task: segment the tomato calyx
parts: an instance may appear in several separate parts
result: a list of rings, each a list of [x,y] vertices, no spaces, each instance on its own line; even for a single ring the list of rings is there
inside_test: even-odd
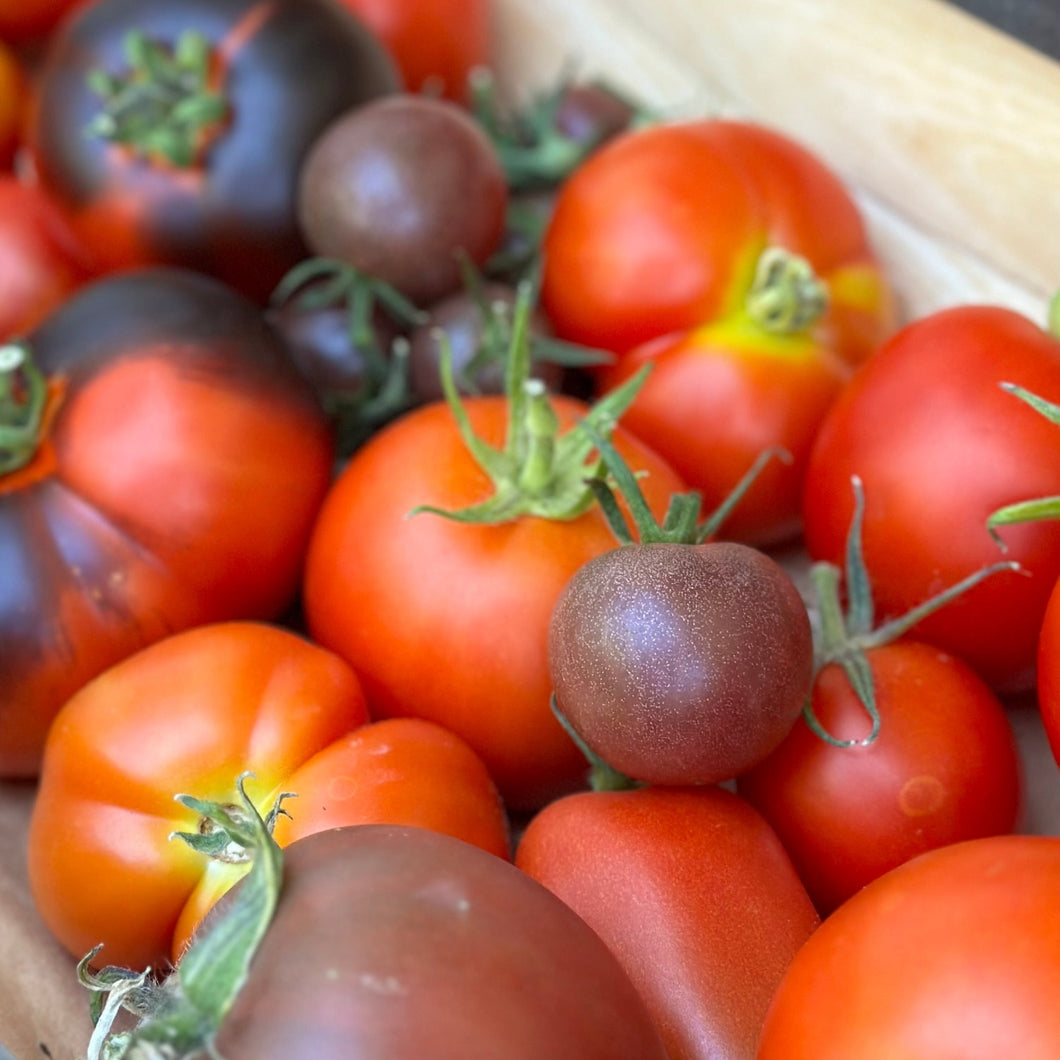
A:
[[[1060,518],[1060,496],[1049,496],[1006,505],[994,511],[987,519],[987,529],[1002,551],[1007,551],[1007,545],[997,532],[997,527],[1033,521],[1054,520]],[[1023,401],[1053,424],[1060,427],[1060,405],[1048,401],[1020,386],[1010,382],[1001,382],[1000,388]],[[1060,336],[1060,296],[1053,300],[1050,309],[1050,331]]]
[[[126,147],[138,157],[182,169],[192,168],[222,130],[230,114],[229,101],[215,86],[216,67],[212,47],[202,34],[188,31],[180,36],[172,49],[138,31],[130,31],[124,40],[127,70],[118,76],[96,67],[88,73],[88,86],[102,98],[102,108],[85,129],[88,134]]]
[[[555,694],[550,695],[550,709],[556,719],[586,760],[589,768],[588,784],[591,790],[596,792],[625,791],[644,786],[643,782],[638,781],[617,770],[591,748],[559,707]]]
[[[237,780],[239,805],[211,803],[179,794],[177,801],[209,817],[215,828],[210,837],[215,845],[222,839],[248,852],[252,867],[224,914],[209,921],[185,951],[174,971],[158,982],[149,969],[139,973],[110,965],[94,972],[89,966],[101,947],[94,948],[78,963],[78,980],[92,992],[92,1012],[95,1028],[87,1052],[87,1060],[115,1060],[164,1056],[176,1060],[212,1052],[213,1039],[245,981],[251,961],[273,917],[282,887],[283,854],[272,836],[271,826],[289,794],[280,794],[268,816],[262,817],[245,791],[245,781],[253,775],[245,772]],[[141,1018],[134,1030],[112,1033],[114,1022],[124,1009]],[[194,846],[199,834],[174,833]]]
[[[752,283],[745,300],[745,308],[752,321],[771,334],[790,335],[806,331],[822,317],[828,308],[829,294],[827,286],[817,276],[808,260],[781,247],[773,246],[766,248],[758,258]]]
[[[701,521],[702,497],[695,491],[673,495],[661,524],[654,516],[631,470],[610,441],[596,430],[592,423],[583,422],[582,427],[600,453],[603,470],[591,479],[589,484],[615,536],[623,546],[639,543],[702,544],[713,537],[753,484],[768,462],[774,458],[790,463],[791,455],[781,447],[771,447],[762,451],[719,506]],[[619,505],[611,481],[627,503],[637,531],[635,537]]]
[[[868,652],[898,639],[929,615],[951,602],[987,578],[1003,571],[1022,573],[1024,569],[1014,561],[1002,561],[980,569],[901,615],[877,626],[870,578],[864,560],[861,537],[865,503],[863,484],[856,474],[851,479],[854,496],[854,510],[846,542],[845,571],[847,603],[845,612],[840,603],[840,584],[844,574],[834,563],[818,562],[811,567],[810,575],[817,603],[818,621],[815,630],[815,676],[827,665],[836,664],[842,668],[865,710],[871,725],[869,734],[862,738],[840,739],[828,732],[814,713],[811,699],[804,704],[803,718],[813,733],[830,746],[843,748],[869,745],[877,739],[881,727]]]
[[[591,460],[595,439],[584,427],[588,426],[596,438],[610,433],[631,403],[647,375],[646,368],[600,400],[588,412],[582,424],[560,435],[557,417],[543,382],[529,377],[530,353],[530,319],[533,297],[532,285],[525,281],[519,285],[512,326],[512,339],[505,378],[508,409],[508,425],[504,447],[493,447],[475,435],[454,378],[448,337],[440,330],[435,334],[441,351],[441,372],[443,391],[464,444],[491,481],[494,493],[481,503],[454,511],[423,504],[409,514],[434,513],[467,524],[500,524],[528,515],[554,520],[573,520],[590,508],[595,498],[591,483],[600,468],[599,460]]]
[[[31,461],[39,445],[48,396],[48,386],[46,378],[36,365],[30,347],[24,343],[13,342],[0,346],[0,475],[19,470]]]

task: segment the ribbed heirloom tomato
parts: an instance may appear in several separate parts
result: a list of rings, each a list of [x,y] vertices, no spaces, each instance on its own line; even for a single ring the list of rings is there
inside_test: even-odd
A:
[[[171,835],[175,832],[207,833],[210,823],[200,810],[174,801],[177,793],[230,804],[235,778],[250,770],[246,789],[261,814],[269,812],[281,792],[293,793],[276,822],[275,839],[282,847],[310,834],[351,824],[380,823],[410,825],[447,833],[505,859],[508,853],[507,825],[497,792],[484,766],[463,741],[435,725],[411,718],[368,724],[364,696],[356,675],[340,658],[286,630],[258,623],[233,622],[206,626],[170,637],[121,662],[85,687],[62,709],[50,734],[30,828],[28,852],[31,891],[40,914],[58,939],[78,958],[102,943],[99,962],[158,968],[179,955],[193,930],[215,901],[246,872],[244,851],[227,847],[210,859]]]
[[[121,658],[177,629],[227,618],[275,618],[292,604],[311,525],[331,479],[333,441],[323,410],[255,306],[213,279],[186,271],[157,268],[99,281],[67,301],[28,337],[28,345],[4,347],[0,372],[0,571],[0,776],[35,775],[49,722],[67,698],[88,680]]]
[[[816,428],[854,365],[867,357],[892,327],[892,300],[855,202],[837,177],[800,145],[766,128],[741,122],[703,120],[662,125],[622,136],[597,152],[562,188],[545,240],[544,304],[560,337],[617,352],[617,364],[599,370],[600,387],[610,389],[650,362],[654,370],[623,421],[702,493],[707,509],[718,506],[763,449],[782,445],[792,457],[790,463],[775,462],[767,466],[721,533],[760,546],[792,536],[799,528],[801,482]]]

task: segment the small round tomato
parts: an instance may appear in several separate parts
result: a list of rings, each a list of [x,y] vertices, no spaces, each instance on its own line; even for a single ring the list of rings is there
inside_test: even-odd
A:
[[[309,147],[328,122],[351,107],[399,88],[396,70],[381,44],[356,20],[327,0],[122,0],[95,0],[65,22],[52,42],[41,70],[30,143],[41,182],[65,208],[101,272],[156,263],[180,265],[211,273],[259,300],[267,297],[283,275],[307,255],[294,215],[297,174]]]
[[[1037,702],[1049,744],[1055,759],[1060,764],[1060,580],[1051,591],[1039,634],[1037,658]]]
[[[462,736],[482,756],[511,807],[534,807],[583,781],[585,760],[551,713],[546,639],[552,608],[569,578],[589,559],[616,546],[602,510],[594,506],[565,519],[518,513],[492,522],[462,522],[420,507],[458,511],[490,499],[491,479],[467,447],[454,414],[445,403],[422,406],[383,429],[354,454],[324,502],[309,549],[303,598],[308,625],[315,639],[347,659],[363,679],[374,716],[417,716],[436,721]],[[641,482],[654,511],[660,512],[683,483],[661,459],[619,427],[614,441],[634,470],[647,473]],[[510,407],[502,396],[467,397],[464,407],[472,429],[487,446],[499,446],[509,429]],[[566,431],[587,414],[587,406],[569,397],[555,397],[553,410]],[[584,471],[570,475],[580,494]]]
[[[926,850],[968,839],[1010,832],[1016,825],[1021,789],[1019,757],[1005,707],[968,665],[932,646],[908,639],[867,649],[879,721],[878,735],[865,744],[872,723],[848,678],[837,664],[826,665],[816,677],[810,707],[818,725],[841,747],[814,732],[803,717],[772,756],[738,779],[738,789],[769,821],[785,846],[819,911],[824,916],[873,879]]]
[[[58,207],[41,188],[26,184],[11,176],[0,174],[0,342],[25,335],[89,278],[88,253],[79,243]]]
[[[562,188],[544,243],[543,303],[561,337],[617,352],[617,363],[598,372],[601,389],[610,389],[650,362],[654,369],[629,411],[627,425],[673,465],[711,509],[721,502],[764,449],[781,446],[790,458],[765,469],[722,531],[725,536],[760,545],[774,544],[798,532],[802,480],[816,428],[855,365],[865,359],[892,329],[892,299],[856,204],[842,182],[805,148],[769,129],[743,122],[704,120],[661,125],[622,136],[597,152]]]
[[[896,1057],[906,1060],[994,1060],[1002,1056],[1049,1060],[1060,1054],[1060,1011],[1056,1004],[1060,983],[1060,838],[1037,836],[1006,836],[972,840],[925,853],[869,884],[826,919],[795,956],[774,997],[758,1047],[757,1060],[873,1060]]]
[[[334,444],[323,410],[254,305],[213,279],[187,271],[157,268],[97,281],[67,301],[28,336],[26,345],[3,347],[0,374],[0,421],[6,429],[0,467],[0,702],[0,776],[35,775],[49,724],[63,702],[88,680],[146,644],[188,626],[234,618],[275,618],[292,604],[311,527],[331,479]]]
[[[1060,574],[1060,521],[1045,520],[1000,528],[1004,553],[988,531],[987,520],[998,509],[1014,503],[1060,494],[1060,429],[1000,384],[1013,383],[1050,402],[1060,402],[1060,341],[1024,317],[999,307],[965,306],[941,311],[906,326],[861,367],[823,420],[808,464],[803,501],[806,546],[812,558],[842,565],[854,502],[848,485],[855,474],[864,482],[863,550],[881,620],[903,614],[937,591],[1002,558],[1018,562],[1023,570],[994,575],[916,625],[916,636],[954,654],[977,670],[996,690],[1015,691],[1033,686],[1038,637],[1048,598]]]
[[[247,789],[261,813],[269,811],[282,791],[293,793],[276,825],[275,840],[282,846],[315,832],[363,822],[402,824],[443,831],[502,858],[507,855],[507,824],[497,793],[482,763],[460,739],[427,722],[403,719],[368,726],[365,699],[356,675],[341,659],[286,630],[261,624],[236,622],[205,626],[167,638],[114,666],[75,695],[60,712],[50,733],[39,789],[30,824],[28,853],[31,891],[43,919],[62,944],[78,957],[102,942],[101,961],[143,968],[179,955],[188,936],[215,901],[247,871],[245,852],[229,847],[207,860],[171,834],[203,831],[206,819],[173,798],[179,792],[207,801],[229,800],[235,778],[250,770]]]
[[[491,17],[493,0],[339,0],[342,4],[362,19],[387,47],[400,69],[407,91],[440,93],[457,102],[464,101],[467,95],[469,73],[477,67],[491,65]]]

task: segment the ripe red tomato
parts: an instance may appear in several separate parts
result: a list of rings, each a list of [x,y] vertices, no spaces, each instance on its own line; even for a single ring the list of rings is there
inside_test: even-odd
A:
[[[1037,657],[1037,701],[1046,735],[1054,757],[1060,764],[1060,580],[1051,592],[1040,629]]]
[[[762,546],[790,537],[799,529],[801,483],[816,427],[855,365],[871,353],[892,327],[892,301],[855,202],[837,177],[801,146],[770,130],[747,123],[707,120],[655,127],[618,138],[598,152],[563,186],[546,236],[542,300],[561,337],[618,352],[617,363],[599,372],[600,385],[608,390],[649,362],[654,370],[628,413],[628,427],[664,456],[703,497],[707,508],[717,507],[764,448],[783,446],[793,459],[767,467],[721,531],[726,536]]]
[[[4,43],[0,34],[0,167],[10,167],[14,153],[22,132],[28,87],[18,61],[13,53]]]
[[[295,188],[302,160],[327,123],[354,105],[398,89],[397,71],[382,45],[358,22],[327,0],[141,0],[96,0],[66,22],[52,41],[40,74],[30,142],[41,183],[63,204],[101,272],[154,263],[176,264],[211,273],[259,300],[267,297],[285,272],[308,255],[295,219]],[[180,101],[198,101],[195,120],[180,118]],[[130,33],[141,33],[139,53],[134,62],[128,45]],[[128,93],[139,92],[139,106],[132,105]]]
[[[1060,493],[1060,430],[1025,403],[999,386],[1010,381],[1052,402],[1060,402],[1060,342],[1024,317],[1002,308],[966,306],[935,313],[904,328],[861,368],[824,419],[808,465],[803,504],[806,545],[812,557],[841,565],[854,502],[848,485],[854,474],[864,482],[863,550],[881,620],[901,615],[939,590],[1002,558],[1018,561],[1025,570],[994,575],[919,623],[915,634],[968,662],[996,689],[1014,690],[1032,687],[1039,630],[1049,595],[1060,573],[1060,521],[1044,521],[1004,527],[999,532],[1008,549],[1003,555],[985,527],[990,514],[1004,505]]]
[[[25,184],[11,176],[0,174],[0,342],[25,335],[89,277],[87,251],[80,245],[59,209],[40,188]]]
[[[28,337],[38,376],[25,364],[7,366],[0,419],[23,437],[18,447],[6,440],[0,495],[0,634],[4,652],[0,676],[0,776],[35,776],[48,725],[65,700],[90,678],[146,644],[187,626],[229,618],[275,618],[291,604],[296,592],[311,525],[331,479],[333,440],[321,406],[256,307],[211,278],[180,270],[154,269],[96,282],[62,305]]]
[[[57,24],[66,13],[89,0],[0,0],[0,38],[11,43],[23,43],[44,38]]]
[[[873,879],[925,850],[968,839],[1010,832],[1015,826],[1020,804],[1020,766],[1014,737],[1004,706],[967,665],[929,645],[908,639],[866,650],[879,714],[879,732],[869,745],[837,746],[824,742],[801,717],[784,743],[765,761],[739,778],[738,789],[769,821],[785,846],[822,917]],[[818,722],[836,740],[858,741],[870,734],[870,719],[840,666],[832,663],[819,671],[810,705]]]
[[[209,907],[247,871],[238,850],[208,861],[170,834],[202,830],[198,814],[173,799],[180,792],[208,801],[229,801],[235,778],[248,769],[255,775],[247,786],[260,812],[269,811],[281,791],[298,795],[283,806],[293,819],[277,821],[276,841],[283,846],[311,833],[354,823],[412,824],[445,832],[504,857],[507,852],[506,818],[485,767],[459,739],[426,722],[405,719],[368,726],[364,696],[356,675],[340,658],[285,630],[255,623],[222,623],[172,636],[123,661],[83,688],[60,712],[49,736],[39,790],[30,823],[28,854],[31,891],[41,915],[58,939],[78,958],[102,942],[101,962],[163,967],[172,950],[174,957]]]
[[[342,4],[362,19],[387,47],[400,69],[407,91],[437,91],[457,102],[466,100],[468,76],[475,67],[492,65],[491,24],[492,0],[339,0]]]
[[[795,957],[777,991],[763,1030],[756,1060],[885,1060],[994,1060],[1001,1056],[1048,1060],[1060,1054],[1060,907],[1055,900],[1060,884],[1060,838],[1038,836],[1007,836],[972,840],[923,854],[870,884],[828,917]]]
[[[646,787],[630,791],[578,793],[553,802],[531,820],[516,850],[516,865],[557,894],[608,943],[643,996],[659,1028],[671,1060],[750,1059],[772,994],[794,955],[818,924],[818,917],[781,844],[764,819],[742,799],[722,789],[710,786],[692,789]]]
[[[313,637],[348,660],[364,681],[373,716],[418,716],[438,722],[462,736],[482,756],[510,806],[534,807],[580,782],[586,762],[550,712],[547,637],[552,608],[568,580],[584,562],[617,545],[600,509],[593,507],[574,519],[554,520],[526,514],[498,524],[468,525],[428,512],[409,517],[420,504],[451,510],[479,503],[489,496],[490,480],[464,444],[451,410],[442,402],[413,411],[381,431],[355,453],[327,497],[314,530],[306,565],[303,606]],[[653,509],[660,517],[671,495],[684,487],[672,470],[635,438],[618,429],[615,444],[634,469],[648,472],[641,483]],[[487,443],[497,447],[504,438],[510,408],[504,398],[484,396],[465,399],[473,430]],[[553,403],[562,425],[568,429],[588,411],[582,403],[562,396]]]

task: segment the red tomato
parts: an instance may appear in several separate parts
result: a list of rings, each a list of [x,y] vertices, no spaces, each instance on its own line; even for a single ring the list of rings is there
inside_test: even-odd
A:
[[[160,269],[99,281],[65,303],[29,336],[43,405],[39,419],[27,418],[28,403],[10,398],[30,385],[30,373],[16,366],[3,378],[0,423],[22,427],[23,444],[0,454],[10,462],[0,481],[0,637],[4,649],[0,678],[0,776],[35,775],[49,722],[67,698],[93,676],[143,646],[187,626],[233,618],[274,618],[292,604],[312,524],[331,478],[333,441],[324,412],[256,307],[212,279],[189,272]]]
[[[917,854],[958,841],[1009,832],[1015,827],[1020,801],[1019,755],[1004,706],[966,664],[928,645],[907,639],[867,650],[880,720],[879,733],[870,744],[839,747],[824,742],[801,718],[777,752],[738,779],[738,790],[761,812],[777,832],[822,916],[827,914],[867,883]],[[817,721],[837,740],[862,740],[870,733],[870,719],[841,667],[831,663],[817,675],[810,704]]]
[[[58,23],[67,12],[90,0],[0,0],[0,38],[11,43],[21,43],[44,38]]]
[[[1037,661],[1037,700],[1048,741],[1055,759],[1060,763],[1060,580],[1050,594],[1039,635]]]
[[[827,415],[816,440],[808,468],[804,498],[805,540],[811,556],[841,565],[854,502],[848,484],[855,473],[864,483],[863,551],[881,621],[904,613],[939,590],[1002,558],[1020,562],[1023,573],[998,573],[919,623],[915,634],[970,663],[995,689],[1020,690],[1032,685],[1038,636],[1050,591],[1060,575],[1060,521],[1044,521],[1001,528],[1007,550],[1003,555],[985,527],[990,513],[1013,502],[1060,494],[1060,431],[1026,403],[1001,389],[1001,382],[1015,383],[1051,402],[1060,402],[1060,342],[1022,316],[1002,308],[967,306],[935,313],[906,327],[862,367]]]
[[[362,19],[387,47],[397,63],[408,91],[437,91],[460,103],[466,99],[468,75],[475,67],[492,65],[491,24],[492,0],[339,0],[342,4]]]
[[[247,787],[261,813],[268,812],[281,792],[297,793],[284,807],[294,819],[279,819],[276,838],[282,846],[311,833],[354,823],[413,824],[445,832],[504,856],[507,852],[506,821],[484,766],[460,740],[426,722],[403,720],[360,728],[368,718],[358,677],[341,659],[287,631],[255,623],[225,623],[191,630],[159,642],[110,669],[75,695],[61,711],[49,736],[44,767],[30,825],[28,853],[31,891],[42,917],[61,942],[78,957],[102,941],[101,962],[161,967],[218,897],[246,872],[237,850],[209,862],[170,833],[200,830],[199,814],[174,801],[175,792],[210,801],[228,801],[236,778],[247,769],[254,773]]]
[[[11,176],[0,175],[0,341],[24,335],[34,327],[89,277],[87,253],[79,244],[58,208],[41,189],[23,183]]]
[[[26,81],[18,61],[8,47],[0,40],[0,167],[9,168],[16,148],[21,137],[26,103],[27,89]]]
[[[1060,983],[1060,838],[1032,836],[1008,836],[971,840],[924,854],[873,882],[827,918],[794,959],[775,996],[763,1032],[756,1060],[960,1060],[995,1060],[1001,1056],[1033,1060],[1051,1060],[1060,1054],[1060,1010],[1056,1004]]]
[[[516,850],[516,865],[553,891],[595,930],[616,954],[647,1003],[672,1060],[753,1060],[755,1043],[771,997],[792,958],[818,924],[817,915],[782,846],[764,819],[740,798],[716,787],[689,789],[647,787],[631,791],[579,793],[552,803],[531,820]]]
[[[619,352],[617,365],[598,374],[602,388],[610,389],[650,361],[654,370],[628,413],[628,426],[662,455],[703,495],[707,509],[717,507],[764,448],[784,446],[793,460],[768,467],[721,531],[726,536],[762,546],[790,537],[799,529],[801,485],[816,428],[855,364],[867,357],[893,326],[891,299],[855,203],[838,178],[801,146],[763,127],[730,121],[710,120],[660,126],[621,137],[595,154],[562,188],[546,238],[543,302],[561,337]],[[776,250],[805,259],[816,278],[807,286],[775,259]],[[777,299],[795,314],[788,320],[772,316]]]
[[[570,577],[588,559],[618,545],[597,507],[569,521],[523,516],[495,525],[466,525],[432,513],[410,514],[420,504],[454,510],[486,499],[491,482],[464,445],[449,407],[439,403],[422,407],[391,424],[355,453],[325,501],[310,544],[304,590],[305,613],[314,638],[347,659],[363,679],[374,716],[418,716],[438,722],[462,736],[484,759],[507,801],[515,807],[534,807],[580,782],[586,762],[550,712],[547,637],[552,608]],[[664,462],[620,429],[615,443],[633,468],[648,472],[641,484],[657,516],[683,484]],[[473,428],[489,445],[500,445],[506,429],[509,404],[498,396],[465,399]],[[572,398],[556,398],[554,406],[565,428],[586,414],[586,407]]]
[[[308,254],[297,227],[294,201],[299,168],[310,147],[329,122],[353,106],[398,89],[398,74],[384,48],[361,24],[326,0],[145,0],[95,0],[63,25],[51,43],[40,76],[30,140],[40,181],[63,205],[101,272],[154,263],[183,265],[213,274],[259,300],[267,298],[281,277]],[[150,76],[130,64],[125,41],[136,30],[155,51],[147,70],[173,62],[180,41],[190,33],[202,35],[206,52],[200,67],[169,74],[167,83],[195,84],[185,98],[213,99],[220,112],[185,127],[168,110],[123,128],[122,115],[146,112],[165,92],[150,93]],[[140,110],[125,103],[111,106],[90,73],[128,81],[125,91],[142,91]],[[109,118],[109,136],[88,134]]]

